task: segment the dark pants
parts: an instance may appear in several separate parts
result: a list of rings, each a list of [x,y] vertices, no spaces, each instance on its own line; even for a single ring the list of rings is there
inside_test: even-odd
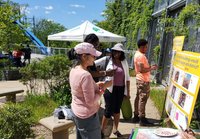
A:
[[[139,81],[141,80],[136,80],[137,92],[134,105],[135,108],[134,115],[138,115],[140,117],[145,117],[145,108],[147,101],[149,97],[150,91],[150,86],[149,82]]]
[[[123,86],[113,86],[113,90],[111,94],[111,92],[108,91],[110,90],[106,90],[104,94],[105,104],[105,109],[104,114],[106,118],[110,118],[113,114],[117,114],[120,113],[120,110],[122,103],[124,95],[124,91],[125,87]]]
[[[16,57],[18,58],[14,58],[14,63],[16,67],[22,67],[21,57]]]

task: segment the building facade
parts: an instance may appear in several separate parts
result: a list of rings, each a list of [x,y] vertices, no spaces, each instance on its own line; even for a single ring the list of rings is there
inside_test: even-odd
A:
[[[154,51],[155,46],[160,46],[160,50],[158,62],[156,62],[160,67],[162,69],[157,75],[157,82],[161,83],[162,82],[168,82],[168,77],[170,68],[172,53],[173,39],[176,35],[175,33],[170,31],[166,29],[170,29],[169,25],[169,21],[165,23],[163,23],[163,21],[169,19],[167,20],[177,19],[183,8],[190,4],[194,3],[194,0],[155,0],[154,13],[153,11],[152,17],[153,15],[153,20],[151,21],[149,35],[148,37],[149,41],[149,50],[147,55],[150,60],[150,63],[155,62]],[[200,52],[200,27],[194,27],[195,24],[199,24],[191,17],[191,20],[190,18],[186,18],[185,23],[187,27],[188,25],[188,32],[184,43],[183,50],[195,52]],[[177,24],[172,21],[170,26],[176,26],[174,25]],[[196,0],[195,4],[199,5],[200,1]]]

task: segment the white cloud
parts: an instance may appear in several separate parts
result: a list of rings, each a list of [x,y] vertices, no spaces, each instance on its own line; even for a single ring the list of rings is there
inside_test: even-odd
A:
[[[38,5],[34,6],[34,9],[37,10],[41,7],[40,6],[36,6]]]
[[[43,7],[47,10],[53,10],[53,6],[50,5],[50,6]]]
[[[52,12],[50,11],[54,9],[53,6],[50,5],[43,8],[46,10],[45,13],[46,14],[50,14]]]
[[[31,8],[30,8],[26,6],[20,6],[20,12],[23,14],[27,14],[25,15],[30,14]]]
[[[30,9],[26,9],[25,12],[26,14],[30,14]]]
[[[54,21],[53,19],[47,19],[47,21],[51,22],[55,22]]]
[[[71,11],[67,13],[70,15],[75,15],[77,13],[75,11]]]
[[[71,3],[70,7],[79,8],[85,8],[85,5],[72,4]]]
[[[50,11],[45,11],[45,14],[50,14]]]
[[[100,15],[104,16],[105,14],[105,12],[101,12]]]

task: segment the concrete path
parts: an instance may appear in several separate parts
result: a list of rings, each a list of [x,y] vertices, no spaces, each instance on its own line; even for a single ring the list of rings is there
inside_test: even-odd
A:
[[[26,90],[27,90],[26,86],[21,83],[22,82],[16,81],[0,81],[0,89],[2,92],[5,88],[6,91],[6,88],[12,88],[23,89],[24,91],[24,93],[17,94],[16,101],[17,99],[17,102],[21,100],[22,100],[23,96],[26,94]],[[0,104],[3,103],[5,103],[5,97],[0,97]]]
[[[139,124],[133,124],[130,119],[130,121],[124,121],[122,115],[121,116],[121,117],[119,125],[119,130],[125,137],[123,138],[128,138],[134,128],[140,127]],[[159,114],[152,101],[149,99],[146,106],[146,114],[147,118],[159,120],[160,118]],[[5,88],[14,88],[18,87],[20,89],[24,89],[26,92],[26,86],[25,86],[21,83],[18,81],[0,81],[0,88],[1,90]],[[136,94],[136,85],[135,81],[136,81],[134,77],[131,77],[131,89],[130,87],[131,93],[131,101],[133,112],[134,110],[134,106],[133,108],[134,101]],[[71,139],[76,139],[76,136],[74,131],[69,137]],[[117,138],[112,134],[111,133],[110,139],[112,139]],[[0,103],[1,101],[3,99],[0,99]]]

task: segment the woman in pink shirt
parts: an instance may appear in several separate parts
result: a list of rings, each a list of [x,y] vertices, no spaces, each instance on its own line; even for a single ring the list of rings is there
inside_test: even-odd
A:
[[[87,69],[87,67],[93,65],[95,58],[101,55],[101,52],[97,51],[92,44],[88,43],[81,43],[77,45],[70,52],[69,50],[68,56],[70,60],[76,60],[75,66],[71,69],[69,77],[72,96],[72,103],[71,105],[74,116],[73,120],[74,120],[76,127],[77,135],[77,139],[101,139],[101,132],[99,118],[97,111],[98,112],[100,106],[99,105],[99,101],[103,91],[100,90],[103,89],[107,87],[108,83],[104,84],[106,83],[101,82],[95,83],[91,75]]]

